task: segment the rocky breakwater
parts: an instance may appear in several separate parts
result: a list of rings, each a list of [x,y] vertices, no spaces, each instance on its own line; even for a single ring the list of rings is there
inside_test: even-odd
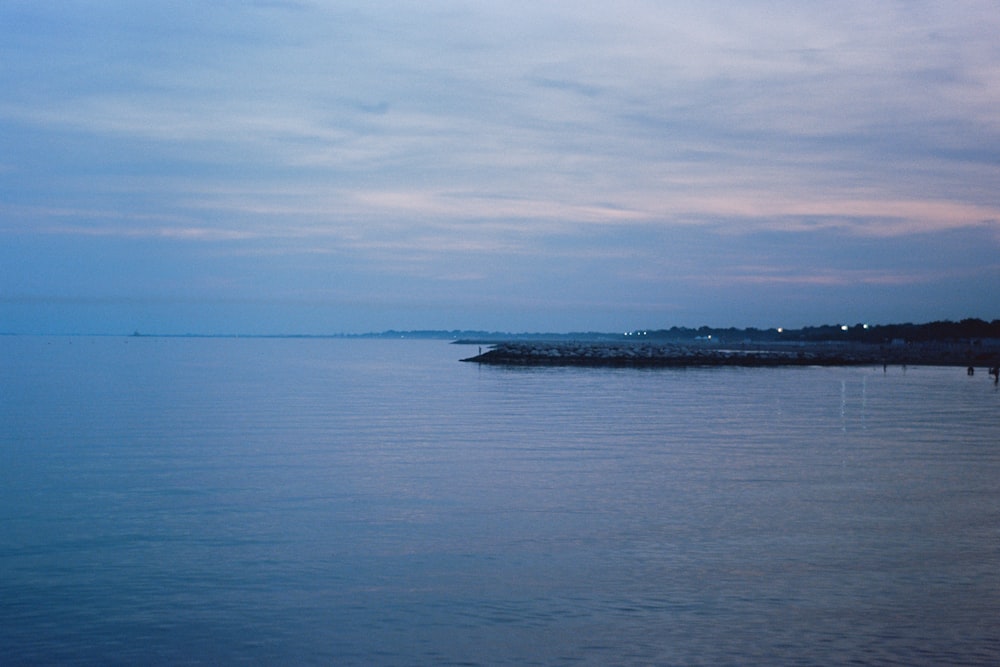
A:
[[[875,345],[811,344],[792,346],[717,347],[668,343],[642,343],[546,341],[515,341],[495,344],[487,351],[461,361],[485,364],[515,366],[598,366],[621,367],[678,367],[733,366],[758,367],[789,366],[838,366],[884,364],[964,365],[970,362],[968,352],[924,346],[895,349]]]

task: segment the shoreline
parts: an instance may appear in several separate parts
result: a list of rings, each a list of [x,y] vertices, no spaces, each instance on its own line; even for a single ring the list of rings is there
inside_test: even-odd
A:
[[[481,364],[515,366],[568,366],[666,368],[729,366],[750,367],[894,365],[926,365],[968,367],[992,367],[1000,363],[1000,349],[977,349],[966,344],[928,343],[897,345],[883,345],[828,343],[810,343],[794,345],[749,344],[728,346],[676,343],[569,341],[508,341],[490,345],[490,349],[461,361]]]

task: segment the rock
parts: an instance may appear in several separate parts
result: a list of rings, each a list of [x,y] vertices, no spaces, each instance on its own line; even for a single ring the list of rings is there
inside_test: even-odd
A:
[[[944,351],[938,346],[907,346],[900,348],[887,348],[875,345],[813,344],[790,346],[760,346],[756,349],[724,349],[666,343],[660,344],[644,343],[533,341],[529,342],[504,342],[496,344],[489,351],[461,361],[500,365],[561,365],[661,367],[712,366],[753,366],[821,365],[826,366],[901,364],[952,365],[966,367],[969,362],[967,354]]]

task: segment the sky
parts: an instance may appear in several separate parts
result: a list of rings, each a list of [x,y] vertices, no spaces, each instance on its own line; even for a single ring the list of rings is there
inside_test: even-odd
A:
[[[0,333],[357,333],[390,329],[477,329],[511,331],[620,331],[677,326],[761,327],[1000,318],[1000,15],[993,1],[819,1],[411,2],[3,0],[0,14]]]

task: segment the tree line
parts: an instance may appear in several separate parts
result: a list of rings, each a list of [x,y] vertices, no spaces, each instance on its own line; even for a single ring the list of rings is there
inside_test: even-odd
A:
[[[1000,319],[989,321],[976,318],[968,318],[957,322],[945,320],[919,324],[910,323],[873,325],[859,323],[852,325],[824,325],[803,327],[799,329],[715,328],[704,326],[698,328],[674,327],[667,329],[636,331],[628,335],[660,339],[697,339],[720,338],[728,341],[745,340],[765,342],[811,342],[844,341],[882,344],[895,341],[918,342],[939,341],[943,342],[970,341],[985,339],[1000,339]]]

